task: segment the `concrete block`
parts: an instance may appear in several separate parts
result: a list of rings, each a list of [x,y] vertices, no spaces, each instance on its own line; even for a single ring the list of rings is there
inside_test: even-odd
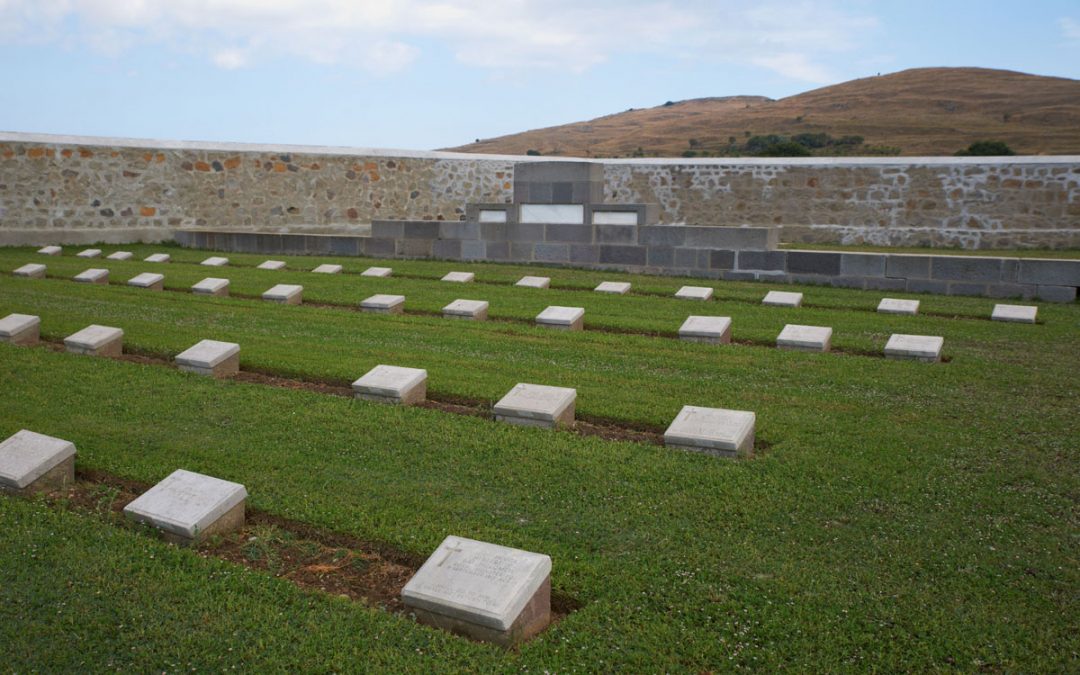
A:
[[[1027,306],[1004,304],[996,304],[993,309],[991,319],[997,321],[1027,323],[1034,324],[1036,321],[1038,306]]]
[[[593,290],[596,292],[611,294],[624,295],[628,293],[631,287],[631,282],[622,282],[606,281],[601,283]]]
[[[494,405],[493,411],[496,420],[523,426],[535,426],[553,428],[557,426],[573,424],[576,398],[576,389],[519,383]]]
[[[645,247],[637,246],[601,245],[599,251],[599,262],[610,264],[642,266],[646,265],[647,259],[647,251]]]
[[[524,276],[514,284],[515,286],[533,288],[543,288],[545,289],[550,287],[550,277],[530,276]]]
[[[438,221],[405,221],[403,229],[403,236],[407,239],[437,239],[439,235],[441,223]]]
[[[577,307],[549,306],[536,316],[536,325],[564,330],[579,331],[583,329],[583,323],[584,309]]]
[[[724,271],[722,274],[722,279],[726,281],[754,281],[758,280],[759,272],[751,271]]]
[[[145,258],[143,262],[160,263],[166,263],[170,262],[171,258],[170,254],[159,253],[155,253],[157,254],[152,254]]]
[[[544,224],[538,223],[512,223],[503,226],[506,239],[509,241],[523,243],[535,243],[544,241]]]
[[[401,591],[402,601],[421,623],[508,648],[517,645],[540,632],[550,623],[551,558],[544,555],[454,536],[446,538]]]
[[[395,254],[397,257],[416,258],[424,258],[433,257],[435,240],[429,239],[403,239],[396,242]],[[461,242],[457,242],[459,246]]]
[[[284,261],[274,260],[266,260],[258,265],[256,269],[271,270],[278,270],[286,268],[286,263]]]
[[[176,471],[131,502],[123,510],[126,517],[137,522],[146,523],[162,531],[165,540],[182,545],[190,545],[205,540],[208,536],[224,534],[243,527],[245,519],[246,488],[240,484],[180,469]]]
[[[638,229],[638,244],[648,246],[663,246],[680,247],[686,245],[686,239],[687,227],[681,226],[651,225],[653,226],[643,226]]]
[[[24,495],[54,491],[60,489],[74,481],[74,464],[76,449],[72,442],[23,429],[0,442],[0,492]]]
[[[487,244],[483,241],[472,241],[466,240],[461,242],[461,259],[466,261],[479,260],[483,260],[487,258]]]
[[[815,352],[828,352],[831,347],[831,339],[833,331],[831,327],[810,326],[787,324],[778,336],[776,343],[779,349]]]
[[[786,271],[788,251],[739,250],[737,254],[737,270],[763,270]]]
[[[397,240],[390,238],[379,238],[373,237],[359,240],[358,248],[362,254],[372,257],[394,257],[397,253]]]
[[[1076,287],[1080,286],[1080,260],[1031,259],[1026,258],[1020,260],[1017,278],[1018,283],[1054,286],[1067,286]]]
[[[203,340],[178,355],[175,360],[180,370],[197,374],[219,378],[226,377],[236,374],[239,370],[239,356],[240,348],[238,344],[213,340]]]
[[[708,269],[719,270],[732,270],[735,266],[735,250],[712,250],[708,252],[709,258]]]
[[[984,283],[958,282],[948,282],[948,295],[967,296],[985,296],[987,293],[988,285]]]
[[[230,281],[228,279],[212,278],[205,278],[191,287],[192,292],[199,295],[205,295],[217,297],[228,297]]]
[[[732,321],[730,317],[710,316],[689,316],[679,329],[679,339],[686,341],[715,344],[729,344],[731,340]]]
[[[488,316],[489,303],[485,301],[458,299],[442,308],[444,317],[448,318],[483,321],[487,320]]]
[[[550,242],[575,243],[592,243],[593,239],[593,228],[591,225],[561,224],[549,224],[545,226],[545,241]]]
[[[54,245],[50,245],[37,250],[37,253],[44,255],[53,256],[57,256],[61,255],[62,251],[62,247]]]
[[[45,278],[47,268],[45,264],[30,263],[21,266],[13,271],[13,275],[17,277],[40,279]]]
[[[96,258],[102,255],[102,251],[99,249],[86,249],[76,254],[76,257],[85,258]]]
[[[1072,286],[1037,285],[1035,296],[1044,301],[1069,303],[1075,301],[1077,296],[1077,287]]]
[[[753,452],[755,433],[756,415],[752,412],[693,406],[684,406],[664,434],[665,446],[698,452],[723,457],[750,456]]]
[[[817,274],[829,276],[838,276],[841,272],[841,253],[810,251],[788,251],[787,256],[787,272],[795,274]]]
[[[509,246],[509,259],[518,262],[533,262],[533,253],[535,244],[526,242],[508,242]]]
[[[392,276],[392,268],[382,267],[370,267],[360,274],[361,276],[370,277],[386,278]]]
[[[321,264],[312,270],[313,273],[326,274],[340,274],[343,269],[342,265],[336,264]]]
[[[440,279],[443,281],[457,283],[469,283],[475,281],[475,274],[471,272],[464,272],[450,271]]]
[[[883,298],[877,307],[877,312],[889,314],[908,315],[917,315],[920,304],[919,300]]]
[[[918,279],[929,279],[932,256],[911,255],[903,254],[888,254],[886,262],[886,276],[893,278]]]
[[[265,291],[262,295],[262,299],[281,304],[294,305],[298,305],[302,303],[303,285],[282,284],[278,284]]]
[[[427,370],[421,369],[384,365],[378,365],[351,384],[356,398],[383,403],[413,405],[426,401]]]
[[[931,278],[937,280],[945,280],[967,282],[1001,282],[1002,262],[1000,258],[989,258],[970,256],[936,256],[931,259]]]
[[[229,259],[224,257],[216,256],[212,256],[202,261],[200,264],[204,266],[220,267],[229,265]]]
[[[108,285],[109,270],[101,268],[90,268],[74,276],[73,281],[81,283],[100,284]]]
[[[923,293],[946,294],[949,288],[949,283],[944,281],[934,281],[926,279],[907,279],[905,290],[909,292],[918,293]]]
[[[40,326],[41,322],[39,316],[12,313],[0,320],[0,342],[4,342],[17,345],[33,345],[39,341]]]
[[[588,244],[570,244],[569,247],[570,262],[580,264],[590,264],[599,262],[599,246]]]
[[[164,275],[156,273],[141,273],[128,280],[127,285],[141,288],[145,288],[154,291],[163,291],[163,287]]]
[[[709,249],[716,249],[735,250],[752,249],[763,250],[776,247],[776,229],[768,227],[734,227],[712,226],[682,226],[686,233],[685,246]]]
[[[356,256],[360,254],[360,243],[361,239],[357,237],[339,236],[329,237],[329,249],[328,253],[335,255]]]
[[[466,240],[476,240],[480,239],[481,226],[478,222],[446,221],[439,223],[438,238],[443,239]],[[505,210],[501,213],[505,216]]]
[[[602,244],[633,244],[638,243],[637,238],[637,226],[631,225],[619,225],[595,224],[595,231],[596,242]]]
[[[1035,297],[1037,286],[1028,284],[1005,283],[999,284],[988,284],[986,293],[987,297],[996,298],[1020,298],[1029,299]]]
[[[700,300],[708,300],[712,298],[714,291],[712,287],[683,286],[676,292],[674,297],[679,299]]]
[[[647,265],[651,267],[672,269],[675,265],[675,248],[666,246],[651,246],[647,248]]]
[[[937,336],[928,336],[893,334],[889,339],[884,350],[885,357],[889,359],[902,360],[913,360],[925,362],[936,362],[940,361],[944,338]]]
[[[405,296],[400,295],[380,294],[376,294],[366,299],[361,302],[361,310],[367,312],[385,314],[403,314],[405,300]]]
[[[505,261],[510,260],[510,249],[509,242],[505,241],[487,241],[485,247],[486,259],[492,261]]]
[[[431,257],[439,259],[445,259],[456,260],[461,258],[462,246],[463,241],[456,239],[439,239],[431,243]]]
[[[71,353],[95,356],[118,357],[122,355],[122,348],[124,331],[120,328],[110,327],[93,324],[65,338],[64,342],[66,350]]]
[[[803,300],[803,293],[797,292],[768,291],[762,302],[763,305],[785,307],[800,307]]]
[[[840,274],[847,276],[870,277],[884,277],[886,269],[886,256],[882,254],[862,253],[841,253]]]
[[[569,245],[564,243],[536,243],[534,246],[534,260],[538,262],[557,262],[562,263],[569,262]]]
[[[371,225],[371,237],[383,239],[401,239],[404,235],[404,221],[373,221]],[[438,235],[436,233],[427,238],[433,238]]]
[[[907,289],[907,280],[899,278],[891,278],[869,277],[865,279],[864,288],[868,290],[899,291],[903,291]]]
[[[129,251],[116,251],[106,256],[107,259],[114,260],[122,261],[131,260],[133,257],[133,253]]]

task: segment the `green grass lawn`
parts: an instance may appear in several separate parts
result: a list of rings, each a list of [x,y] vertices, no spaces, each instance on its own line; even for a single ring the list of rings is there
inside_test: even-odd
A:
[[[300,390],[210,380],[161,367],[58,353],[45,348],[0,347],[0,438],[23,427],[75,441],[79,466],[150,484],[181,467],[246,484],[252,508],[426,557],[448,533],[550,554],[554,562],[553,587],[581,608],[517,651],[505,652],[417,625],[409,617],[299,588],[289,582],[201,555],[173,548],[148,534],[36,501],[0,498],[0,642],[13,670],[1073,670],[1077,667],[1080,307],[1041,303],[1039,325],[985,321],[994,301],[919,295],[929,316],[892,317],[872,312],[883,294],[813,287],[804,290],[808,308],[763,308],[758,303],[772,285],[690,282],[715,287],[721,300],[700,304],[663,297],[687,280],[551,269],[555,290],[516,289],[509,284],[537,268],[432,261],[391,261],[397,275],[381,280],[250,268],[266,257],[307,270],[332,258],[229,255],[235,269],[189,265],[210,254],[165,247],[106,247],[139,251],[168,250],[177,261],[165,265],[36,256],[29,249],[0,249],[0,311],[41,315],[44,336],[58,339],[93,322],[125,328],[125,347],[169,358],[204,337],[240,342],[242,366],[298,378],[348,383],[379,362],[428,368],[430,393],[491,403],[518,381],[576,387],[583,416],[662,429],[684,403],[752,410],[758,415],[759,456],[742,462],[420,409],[388,407]],[[361,314],[344,307],[288,306],[119,287],[90,287],[63,280],[88,267],[109,267],[115,283],[144,270],[166,273],[166,286],[182,289],[208,275],[232,278],[233,293],[256,295],[275,283],[303,283],[305,300],[350,305],[375,292],[402,292],[408,309],[432,312],[456,297],[489,299],[493,315],[508,321],[452,322],[426,313],[397,317]],[[944,336],[948,364],[893,362],[874,356],[892,331]],[[830,326],[844,354],[787,353],[768,346],[786,322]],[[750,343],[713,347],[668,338],[689,313],[731,315],[736,339]],[[588,331],[576,335],[531,327],[527,321],[549,303],[586,307],[586,325],[633,332]],[[608,298],[587,290],[601,279],[629,280],[645,294]],[[12,279],[9,271],[25,262],[44,262],[55,277],[47,280]],[[483,283],[462,286],[436,280],[451,268],[475,272]],[[355,272],[380,261],[337,259]]]

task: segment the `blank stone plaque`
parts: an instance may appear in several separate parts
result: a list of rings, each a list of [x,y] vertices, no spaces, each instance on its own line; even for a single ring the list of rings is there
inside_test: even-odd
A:
[[[803,294],[798,292],[769,291],[763,300],[762,304],[771,306],[792,307],[800,307],[803,299]]]
[[[679,339],[687,341],[717,344],[729,344],[731,340],[731,330],[732,322],[730,317],[706,316],[689,316],[679,329]]]
[[[85,258],[95,258],[100,256],[102,252],[100,249],[86,249],[76,254],[76,257]]]
[[[166,263],[170,262],[171,258],[171,254],[159,253],[149,255],[149,256],[144,259],[145,262],[158,263]]]
[[[452,271],[443,276],[441,280],[447,282],[466,283],[473,282],[475,278],[475,274],[470,272],[456,272]]]
[[[831,337],[834,330],[830,327],[808,326],[787,324],[777,338],[777,347],[781,349],[816,352],[828,352],[831,347]]]
[[[196,294],[213,296],[218,297],[228,297],[230,282],[228,279],[211,277],[203,279],[191,287],[192,292]]]
[[[239,356],[240,348],[238,344],[211,340],[203,340],[177,356],[175,360],[180,370],[213,377],[226,377],[237,373],[239,369]]]
[[[618,282],[606,281],[600,283],[594,290],[597,292],[611,294],[624,295],[629,292],[631,286],[631,282]]]
[[[133,258],[133,253],[129,251],[117,251],[105,257],[111,260],[125,261]]]
[[[495,420],[523,426],[535,426],[553,428],[559,425],[573,425],[577,390],[569,388],[519,383],[499,401],[494,405]]]
[[[321,264],[312,270],[313,273],[328,274],[340,274],[343,269],[342,265],[336,264]]]
[[[284,261],[272,260],[266,260],[258,265],[256,269],[273,270],[278,270],[286,268],[286,263]]]
[[[180,469],[176,471],[124,507],[124,515],[135,521],[147,523],[161,530],[168,541],[185,545],[196,543],[212,535],[226,533],[244,526],[247,490],[240,484]]]
[[[384,365],[378,365],[352,384],[355,397],[378,402],[395,404],[412,405],[423,402],[426,397],[427,370],[421,369]]]
[[[372,277],[377,277],[381,278],[390,277],[392,273],[392,268],[382,267],[370,267],[360,274],[361,276]]]
[[[204,260],[199,264],[207,266],[219,267],[228,265],[229,259],[224,257],[220,257],[214,256],[215,257],[210,257]]]
[[[74,276],[73,281],[82,283],[101,284],[108,284],[109,270],[100,268],[90,268]]]
[[[15,494],[27,494],[57,490],[74,481],[74,467],[76,448],[72,442],[23,429],[0,443],[0,491]]]
[[[1028,323],[1036,323],[1038,306],[1026,306],[1003,304],[996,304],[993,310],[991,319],[997,321]]]
[[[45,278],[47,268],[45,264],[29,263],[18,268],[13,271],[13,275],[17,277],[40,279]]]
[[[486,301],[458,299],[443,308],[444,317],[449,318],[482,321],[487,320],[488,316],[489,303]]]
[[[96,356],[118,357],[122,354],[123,330],[119,328],[104,326],[93,324],[65,338],[64,342],[67,352]]]
[[[900,360],[914,360],[926,362],[939,362],[943,343],[943,337],[935,336],[925,336],[898,334],[893,334],[888,341],[884,350],[886,358]]]
[[[156,291],[163,291],[164,275],[156,273],[141,273],[128,281],[127,284],[131,286],[150,289]]]
[[[693,406],[684,406],[664,434],[665,446],[700,452],[722,457],[732,457],[752,454],[755,434],[756,415],[752,412]]]
[[[535,320],[537,325],[563,330],[576,331],[582,330],[585,309],[577,307],[549,306],[538,315]]]
[[[550,288],[550,277],[526,276],[520,279],[514,286],[533,288]]]
[[[59,246],[53,245],[49,245],[37,250],[37,253],[44,255],[53,256],[57,256],[61,255],[63,249]]]
[[[269,289],[262,294],[262,299],[282,304],[294,305],[298,305],[302,303],[303,286],[299,285],[283,284],[278,284]]]
[[[362,301],[361,306],[362,311],[375,313],[392,314],[402,314],[405,300],[405,296],[397,295],[377,294]]]
[[[904,315],[917,315],[920,304],[919,300],[896,299],[890,298],[883,298],[880,302],[877,308],[877,312],[882,313]]]
[[[402,602],[411,609],[421,623],[505,647],[511,647],[539,633],[550,623],[550,576],[552,564],[549,556],[454,536],[446,538],[401,591]]]
[[[675,293],[675,297],[680,299],[701,300],[709,300],[713,296],[714,288],[706,287],[683,286]]]
[[[0,342],[5,342],[17,345],[32,345],[38,343],[41,322],[39,316],[12,313],[0,320]]]

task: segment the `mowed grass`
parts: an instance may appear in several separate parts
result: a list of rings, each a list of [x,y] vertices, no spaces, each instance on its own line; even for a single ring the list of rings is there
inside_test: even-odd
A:
[[[306,392],[203,379],[165,368],[0,345],[0,436],[24,427],[75,441],[81,466],[151,483],[182,466],[246,484],[254,508],[426,555],[449,533],[551,554],[555,589],[583,603],[580,609],[515,653],[470,643],[374,608],[296,589],[290,584],[166,546],[140,533],[10,498],[0,500],[0,639],[17,670],[195,669],[703,671],[736,668],[818,670],[1072,670],[1077,659],[1077,521],[1079,424],[1076,413],[1080,312],[1076,306],[1040,305],[1040,325],[1001,324],[973,318],[891,317],[871,313],[880,294],[812,288],[837,306],[783,310],[740,301],[695,304],[654,297],[597,298],[656,324],[693,312],[732,315],[736,334],[774,336],[786,322],[829,324],[855,348],[880,346],[891,331],[945,335],[950,364],[927,365],[849,354],[799,354],[756,345],[708,346],[643,335],[557,333],[514,323],[470,324],[432,316],[378,317],[335,308],[286,307],[260,302],[0,277],[0,316],[15,311],[40,314],[46,336],[59,338],[92,322],[124,327],[127,346],[171,356],[204,336],[241,342],[243,366],[348,382],[379,361],[428,368],[433,393],[493,401],[519,380],[578,387],[581,412],[630,424],[664,426],[684,403],[755,410],[766,450],[750,461],[728,461],[646,445],[608,441],[413,408],[393,408]],[[295,274],[126,262],[138,271],[227,277],[267,288]],[[326,292],[365,298],[367,279],[309,275]],[[70,261],[3,251],[0,270],[39,260],[58,271]],[[969,316],[989,315],[989,299],[939,299]],[[418,278],[407,307],[452,285]],[[724,292],[763,296],[766,285],[713,283]],[[488,266],[427,262],[430,275],[454,267],[486,274]],[[115,261],[76,261],[76,267],[106,266],[126,280]],[[626,277],[642,287],[679,280]],[[507,306],[535,291],[509,288]]]

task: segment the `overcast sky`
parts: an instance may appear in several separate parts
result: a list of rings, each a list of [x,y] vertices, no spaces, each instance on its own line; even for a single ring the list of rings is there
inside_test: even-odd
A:
[[[0,0],[0,130],[155,138],[431,149],[688,98],[750,94],[778,98],[850,79],[916,67],[973,65],[1080,79],[1080,0],[976,0],[763,0],[759,2],[679,0]]]

